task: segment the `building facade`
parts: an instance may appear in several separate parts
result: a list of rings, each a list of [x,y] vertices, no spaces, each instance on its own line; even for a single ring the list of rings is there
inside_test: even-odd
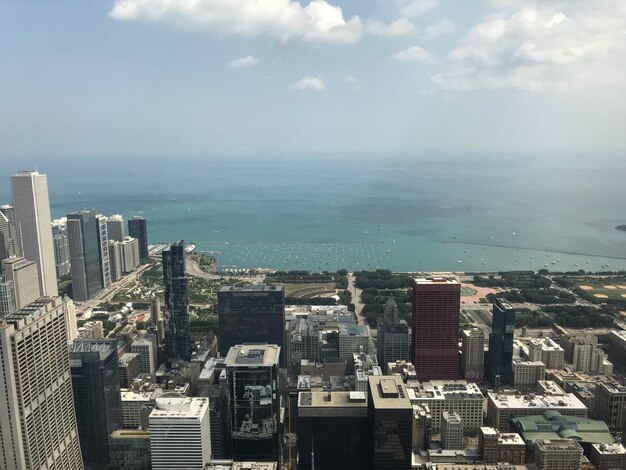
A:
[[[188,280],[186,275],[185,252],[185,246],[183,241],[178,241],[162,252],[163,275],[164,285],[164,303],[166,322],[166,357],[169,363],[182,359],[188,362],[191,358],[191,338],[189,326],[189,313],[187,287]],[[220,317],[220,336],[222,334]]]
[[[116,241],[120,242],[124,241],[126,235],[125,230],[124,220],[122,216],[115,214],[107,218],[107,223],[108,239],[111,241]]]
[[[464,431],[462,418],[458,413],[454,412],[445,411],[442,413],[441,430],[441,443],[443,449],[464,449]]]
[[[15,470],[50,468],[73,470],[82,470],[83,466],[73,401],[71,376],[66,337],[66,326],[60,298],[40,298],[40,299],[6,317],[0,325],[0,367],[4,378],[0,382],[0,468]]]
[[[149,256],[148,247],[147,224],[146,220],[140,216],[133,216],[128,222],[129,235],[134,238],[138,240],[139,248],[139,255],[141,260],[147,260]]]
[[[513,380],[512,364],[513,356],[513,347],[515,324],[515,311],[513,307],[503,299],[496,298],[492,310],[492,330],[489,336],[489,351],[487,357],[487,378],[490,384],[495,388],[505,385],[511,385]]]
[[[378,345],[377,346],[378,362],[385,373],[388,373],[387,367],[389,362],[406,361],[410,360],[409,341],[409,334],[408,327],[405,322],[400,320],[399,315],[399,310],[393,297],[390,297],[384,307],[384,314],[383,321],[378,325],[377,334]]]
[[[37,267],[34,261],[27,260],[22,257],[13,257],[2,260],[1,264],[3,273],[6,281],[10,281],[13,289],[13,296],[16,310],[22,308],[39,298],[40,288]]]
[[[485,339],[483,331],[477,327],[472,329],[463,331],[461,335],[462,342],[461,365],[461,372],[464,380],[478,383],[482,383],[484,371],[484,347]]]
[[[40,291],[40,296],[56,296],[58,292],[52,233],[47,179],[47,175],[34,171],[22,171],[11,177],[11,182],[14,212],[18,228],[23,255],[27,259],[36,262],[37,266]]]
[[[100,254],[99,228],[100,224],[94,212],[88,211],[74,212],[67,215],[67,226],[69,242],[71,263],[72,290],[74,300],[83,301],[91,299],[102,290],[103,282]]]
[[[536,441],[535,450],[535,464],[538,470],[581,470],[583,451],[582,447],[574,440],[565,439],[561,440],[540,440]]]
[[[461,286],[457,279],[441,278],[421,278],[412,280],[412,351],[413,355],[412,359],[415,366],[417,377],[419,381],[457,379],[459,372],[458,335],[459,331],[460,299]]]

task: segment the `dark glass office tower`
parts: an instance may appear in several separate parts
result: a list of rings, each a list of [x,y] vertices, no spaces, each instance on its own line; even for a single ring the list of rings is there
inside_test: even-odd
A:
[[[282,348],[283,344],[284,312],[284,291],[282,286],[248,285],[241,287],[229,286],[221,288],[218,294],[219,336],[220,354],[225,357],[230,348],[238,344],[249,343],[263,343],[276,344]],[[283,364],[283,358],[281,357],[280,363]]]
[[[116,340],[102,339],[76,339],[73,344],[70,354],[70,363],[75,410],[82,456],[87,468],[98,469],[106,469],[109,462],[109,435],[121,426],[121,402]]]
[[[84,301],[92,298],[102,290],[103,282],[103,273],[100,250],[100,244],[99,223],[94,212],[88,211],[81,211],[67,215],[67,227],[70,257],[73,300]]]
[[[185,258],[185,246],[184,241],[178,241],[162,252],[162,256],[164,287],[164,305],[166,320],[166,358],[169,363],[179,360],[189,361],[191,357],[191,341],[189,325],[189,315]]]
[[[130,236],[137,239],[139,243],[139,249],[140,259],[143,260],[148,259],[148,249],[147,226],[147,222],[143,217],[139,216],[134,216],[132,219],[128,220],[128,231]]]
[[[503,299],[497,297],[493,305],[492,330],[489,337],[489,350],[487,358],[487,379],[493,387],[498,387],[504,385],[512,385],[513,375],[512,369],[513,347],[515,323],[515,311],[513,307]]]

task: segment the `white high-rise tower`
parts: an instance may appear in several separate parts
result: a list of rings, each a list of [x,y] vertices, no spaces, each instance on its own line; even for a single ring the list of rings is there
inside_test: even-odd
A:
[[[11,177],[11,184],[14,209],[24,257],[37,263],[41,296],[57,296],[58,294],[54,249],[52,234],[47,179],[46,175],[33,171],[22,171]]]

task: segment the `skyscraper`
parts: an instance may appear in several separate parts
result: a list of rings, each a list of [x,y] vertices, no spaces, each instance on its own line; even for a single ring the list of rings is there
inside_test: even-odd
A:
[[[22,256],[21,237],[18,232],[18,225],[16,220],[14,207],[10,205],[2,205],[0,208],[0,260],[3,259],[3,252],[8,256]]]
[[[129,236],[138,239],[139,243],[139,249],[140,259],[144,260],[148,259],[148,247],[147,226],[147,222],[143,217],[139,216],[135,216],[128,221]]]
[[[122,242],[126,236],[125,233],[124,218],[120,215],[113,215],[107,218],[107,223],[108,239],[114,241]]]
[[[0,468],[13,470],[44,469],[82,470],[83,466],[73,403],[72,386],[66,339],[66,326],[60,298],[42,298],[6,317],[0,325],[0,363],[4,365],[1,369],[0,392]]]
[[[81,211],[67,215],[67,226],[69,241],[71,264],[72,289],[74,299],[80,301],[88,300],[92,298],[102,290],[103,282],[103,272],[100,260],[100,237],[99,232],[100,224],[93,212],[89,211]]]
[[[162,252],[162,256],[164,287],[164,306],[167,320],[166,331],[166,357],[168,362],[174,362],[181,359],[187,361],[191,360],[191,339],[189,325],[189,313],[187,289],[187,280],[185,260],[185,248],[184,241],[178,241]]]
[[[487,378],[490,384],[494,387],[498,387],[504,385],[512,385],[513,379],[512,363],[513,357],[513,347],[515,323],[515,311],[513,307],[503,299],[496,298],[493,305],[492,324],[492,330],[489,336],[489,351],[487,357]]]
[[[418,381],[457,379],[459,371],[458,339],[460,307],[460,294],[461,286],[457,279],[437,277],[412,279],[412,299],[413,317],[412,340],[413,362],[415,366]]]
[[[55,254],[55,261],[57,277],[59,278],[70,273],[71,269],[69,247],[69,242],[67,233],[66,224],[60,220],[55,220],[52,226],[54,250]]]
[[[121,399],[116,340],[108,339],[76,339],[73,344],[69,354],[72,379],[73,395],[83,461],[92,468],[106,469],[110,459],[109,452],[109,435],[121,426]]]
[[[464,380],[479,383],[483,382],[484,360],[484,334],[482,330],[478,328],[473,328],[468,330],[464,330],[461,335],[462,341],[461,370]]]
[[[56,296],[58,292],[51,224],[47,179],[46,175],[33,171],[22,171],[11,177],[13,204],[24,257],[37,263],[41,296]]]
[[[3,276],[0,276],[0,320],[6,316],[12,314],[16,310],[14,293],[12,281],[7,279]]]
[[[1,264],[3,273],[6,280],[11,281],[14,294],[15,308],[18,309],[24,307],[38,298],[40,290],[37,267],[35,262],[27,260],[22,257],[13,257],[4,259]]]
[[[102,279],[101,285],[103,289],[110,287],[111,283],[111,279],[109,258],[108,241],[107,223],[106,217],[100,214],[96,215],[98,242],[99,259]]]
[[[282,286],[268,286],[262,285],[247,285],[242,287],[232,286],[226,286],[221,288],[218,293],[218,308],[220,355],[225,356],[230,348],[238,344],[249,343],[263,343],[276,344],[282,348],[283,344],[284,312],[284,290]]]
[[[256,461],[278,461],[280,454],[279,423],[280,419],[278,362],[281,348],[270,344],[244,344],[232,347],[225,358],[226,372],[226,379],[228,390],[229,427],[231,432],[233,460]]]
[[[378,327],[378,363],[385,373],[388,373],[387,366],[389,362],[395,362],[401,360],[408,361],[410,356],[409,353],[409,338],[408,327],[404,321],[401,322],[399,318],[399,311],[396,303],[391,296],[384,306],[384,318]]]

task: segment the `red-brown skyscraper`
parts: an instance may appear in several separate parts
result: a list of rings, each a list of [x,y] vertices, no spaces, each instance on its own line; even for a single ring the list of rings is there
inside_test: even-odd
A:
[[[459,372],[459,354],[458,345],[461,284],[455,279],[443,278],[419,278],[412,281],[412,345],[413,359],[418,381],[436,380],[457,379]]]

